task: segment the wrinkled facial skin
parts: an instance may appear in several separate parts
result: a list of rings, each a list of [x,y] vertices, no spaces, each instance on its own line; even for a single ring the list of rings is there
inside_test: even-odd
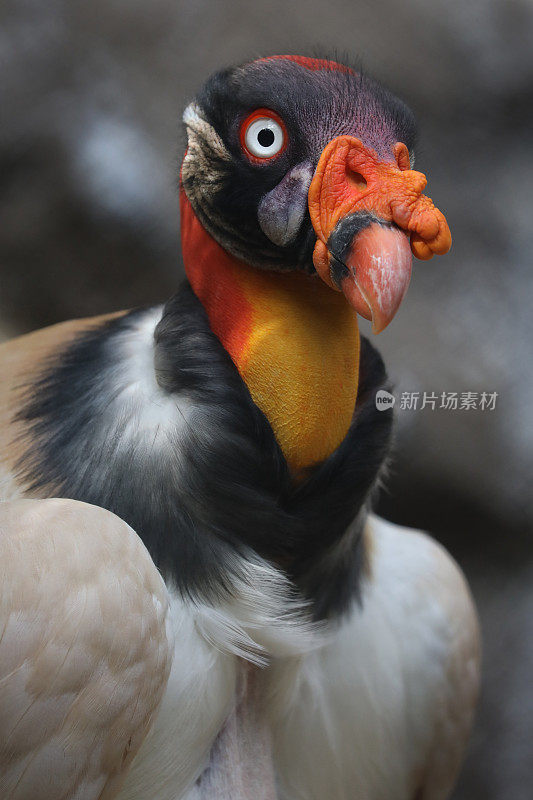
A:
[[[394,163],[393,146],[402,141],[412,155],[416,129],[413,115],[406,105],[370,78],[339,66],[316,70],[283,58],[259,60],[243,66],[222,71],[211,77],[184,116],[189,143],[182,169],[182,184],[197,216],[208,231],[225,249],[247,263],[264,269],[315,271],[312,258],[316,238],[307,209],[307,192],[322,151],[331,140],[340,135],[356,136],[382,159]],[[261,108],[271,109],[284,121],[288,137],[287,147],[277,156],[261,164],[251,160],[243,150],[240,139],[240,127],[250,112]]]

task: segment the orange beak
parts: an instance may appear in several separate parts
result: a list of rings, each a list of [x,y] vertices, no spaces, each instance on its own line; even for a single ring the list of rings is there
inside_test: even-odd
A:
[[[444,215],[435,207],[431,199],[422,193],[427,181],[423,174],[410,169],[408,149],[403,143],[396,143],[391,161],[380,160],[376,153],[353,136],[339,136],[330,142],[323,151],[309,189],[308,202],[311,219],[317,238],[313,256],[314,266],[323,280],[333,288],[343,291],[348,301],[360,315],[372,320],[374,333],[378,333],[386,327],[394,316],[407,290],[411,274],[411,252],[420,259],[427,260],[435,254],[444,254],[451,248],[451,234]]]

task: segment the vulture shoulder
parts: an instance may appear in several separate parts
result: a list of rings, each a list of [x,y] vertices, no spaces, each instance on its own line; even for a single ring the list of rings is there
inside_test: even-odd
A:
[[[52,798],[114,799],[131,762],[150,729],[167,685],[173,650],[167,590],[141,540],[128,525],[113,514],[97,507],[71,500],[53,499],[45,500],[17,500],[0,504],[0,797],[4,800],[48,800]]]
[[[88,318],[65,321],[12,339],[0,344],[0,371],[2,378],[0,385],[0,500],[12,499],[23,495],[26,487],[18,474],[17,464],[27,444],[25,424],[18,417],[20,410],[33,386],[41,377],[44,371],[56,362],[69,344],[88,331],[96,331],[105,327],[106,323],[125,314],[124,311]]]

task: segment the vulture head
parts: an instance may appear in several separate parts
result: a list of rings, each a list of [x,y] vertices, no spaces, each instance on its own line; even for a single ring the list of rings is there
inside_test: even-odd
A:
[[[447,252],[451,245],[450,231],[443,215],[423,193],[427,178],[414,169],[415,120],[409,107],[374,80],[334,61],[294,56],[272,56],[218,72],[210,78],[183,115],[189,141],[181,172],[182,240],[185,266],[202,251],[201,235],[205,232],[227,253],[253,269],[316,274],[333,290],[342,292],[352,309],[371,321],[375,334],[383,330],[394,316],[406,292],[411,274],[411,253],[423,260]]]

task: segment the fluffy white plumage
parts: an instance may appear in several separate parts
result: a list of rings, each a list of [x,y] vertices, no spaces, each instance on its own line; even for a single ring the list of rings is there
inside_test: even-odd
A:
[[[280,774],[281,800],[303,800],[364,798],[368,800],[440,800],[447,797],[453,786],[466,743],[477,695],[479,658],[479,640],[476,615],[465,580],[448,553],[426,535],[371,517],[368,524],[372,551],[372,568],[363,588],[362,608],[355,606],[349,618],[341,623],[326,646],[294,663],[292,672],[279,662],[266,677],[272,698],[271,713],[275,744],[275,761]]]
[[[0,504],[0,720],[0,795],[3,800],[164,800],[274,797],[267,764],[273,759],[279,800],[409,800],[446,798],[458,768],[470,724],[477,690],[479,652],[476,616],[462,574],[444,550],[429,538],[371,517],[367,529],[371,567],[363,586],[362,607],[355,605],[350,616],[328,630],[315,630],[305,617],[305,610],[292,606],[285,577],[264,562],[251,565],[230,604],[214,608],[185,601],[165,586],[140,539],[122,520],[102,509],[69,500],[19,500]],[[231,777],[218,762],[232,757]],[[250,750],[251,728],[262,746]],[[251,779],[251,764],[260,778]]]

